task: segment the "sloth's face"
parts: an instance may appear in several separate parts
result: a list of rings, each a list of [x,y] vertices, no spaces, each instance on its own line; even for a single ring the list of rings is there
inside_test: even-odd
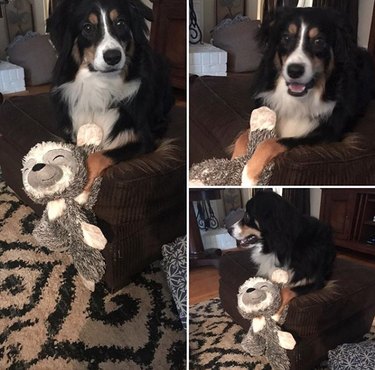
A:
[[[77,171],[77,163],[75,158],[69,149],[57,148],[49,148],[45,146],[37,148],[29,152],[24,161],[23,172],[23,183],[26,191],[32,194],[34,197],[39,198],[61,192],[71,185]]]

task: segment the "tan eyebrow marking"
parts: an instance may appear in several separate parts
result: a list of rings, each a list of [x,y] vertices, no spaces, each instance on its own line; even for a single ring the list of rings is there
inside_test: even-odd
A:
[[[316,37],[319,33],[319,29],[315,27],[311,29],[310,30],[308,34],[309,38],[311,39]]]
[[[98,23],[98,18],[96,14],[92,13],[91,13],[88,18],[91,23],[95,25],[99,24]]]
[[[118,11],[115,9],[114,9],[110,12],[109,16],[110,14],[110,19],[113,21],[117,19],[119,15]]]
[[[293,34],[297,34],[298,28],[296,24],[293,23],[289,25],[288,29],[289,33]]]

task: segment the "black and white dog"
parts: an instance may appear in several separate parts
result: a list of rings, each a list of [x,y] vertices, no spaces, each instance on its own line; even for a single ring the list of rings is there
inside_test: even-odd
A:
[[[146,20],[152,20],[152,11],[139,0],[62,0],[47,23],[51,38],[58,52],[58,58],[54,73],[53,99],[57,108],[58,123],[68,141],[76,142],[80,127],[91,122],[102,128],[103,138],[100,147],[109,164],[133,158],[141,154],[155,150],[155,141],[163,135],[167,127],[167,115],[174,102],[170,86],[166,63],[151,50],[147,36],[148,31]]]
[[[268,19],[264,21],[259,32],[259,44],[264,54],[253,85],[253,91],[257,106],[267,106],[276,112],[277,120],[276,126],[277,144],[272,149],[275,154],[259,155],[254,160],[260,163],[256,168],[263,168],[273,157],[286,150],[301,145],[311,145],[341,141],[345,133],[351,130],[360,115],[364,113],[366,107],[375,94],[375,75],[373,61],[366,50],[358,47],[353,31],[343,16],[332,9],[310,8],[280,8]],[[243,185],[253,185],[258,174],[250,173],[245,178]]]
[[[289,278],[288,285],[297,295],[313,290],[322,288],[329,277],[335,257],[335,250],[330,228],[315,218],[302,215],[298,210],[282,197],[272,191],[255,193],[257,194],[247,202],[245,216],[228,230],[231,235],[239,241],[242,247],[251,248],[251,259],[258,267],[257,275],[270,279],[273,272],[277,269],[287,270]]]

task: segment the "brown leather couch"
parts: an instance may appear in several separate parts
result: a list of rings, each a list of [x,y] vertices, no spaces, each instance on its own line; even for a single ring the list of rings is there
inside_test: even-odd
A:
[[[99,223],[109,241],[104,251],[107,266],[104,279],[109,289],[113,291],[118,289],[128,282],[131,276],[140,271],[153,260],[159,258],[162,244],[167,243],[186,233],[186,176],[185,153],[186,108],[175,106],[170,113],[171,121],[167,137],[175,139],[176,146],[169,155],[154,153],[146,155],[141,158],[151,167],[138,166],[136,161],[123,162],[108,170],[104,177],[95,209]],[[14,97],[0,106],[0,166],[6,183],[14,190],[18,197],[31,207],[40,215],[44,209],[30,200],[23,191],[21,174],[22,158],[32,146],[41,141],[60,141],[55,124],[55,116],[49,93],[34,96]],[[158,166],[152,165],[158,162]]]
[[[297,343],[295,348],[291,351],[287,351],[291,364],[291,370],[312,370],[328,357],[328,351],[343,343],[351,343],[362,339],[363,335],[369,332],[375,313],[375,269],[338,257],[336,260],[331,279],[334,283],[331,289],[317,291],[294,299],[290,304],[286,320],[283,329],[292,333]],[[237,295],[239,286],[250,277],[255,275],[256,269],[250,261],[250,250],[224,254],[220,260],[220,296],[222,307],[232,317],[234,321],[248,331],[251,322],[243,318],[239,313],[237,307]]]
[[[190,165],[211,158],[230,158],[228,148],[235,140],[239,133],[248,128],[250,115],[254,105],[251,96],[250,86],[254,75],[250,73],[241,74],[237,73],[224,77],[205,76],[201,77],[192,76],[190,80]],[[347,142],[311,147],[306,146],[295,148],[277,157],[275,161],[275,167],[269,185],[375,185],[375,99],[370,105],[365,116],[361,118],[355,128],[356,139],[354,147]]]

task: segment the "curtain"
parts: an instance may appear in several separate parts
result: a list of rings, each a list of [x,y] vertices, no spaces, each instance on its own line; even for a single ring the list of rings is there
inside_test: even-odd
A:
[[[313,0],[313,6],[316,7],[331,8],[335,9],[339,11],[343,14],[347,16],[353,30],[356,38],[358,33],[358,14],[359,0]]]
[[[49,16],[51,16],[58,3],[58,0],[49,0],[48,12]]]
[[[302,214],[310,216],[310,189],[296,189],[284,188],[283,191],[283,197],[287,200],[299,210]]]
[[[264,0],[263,7],[263,20],[268,13],[272,13],[277,7],[285,6],[286,7],[296,7],[298,3],[298,0]]]

